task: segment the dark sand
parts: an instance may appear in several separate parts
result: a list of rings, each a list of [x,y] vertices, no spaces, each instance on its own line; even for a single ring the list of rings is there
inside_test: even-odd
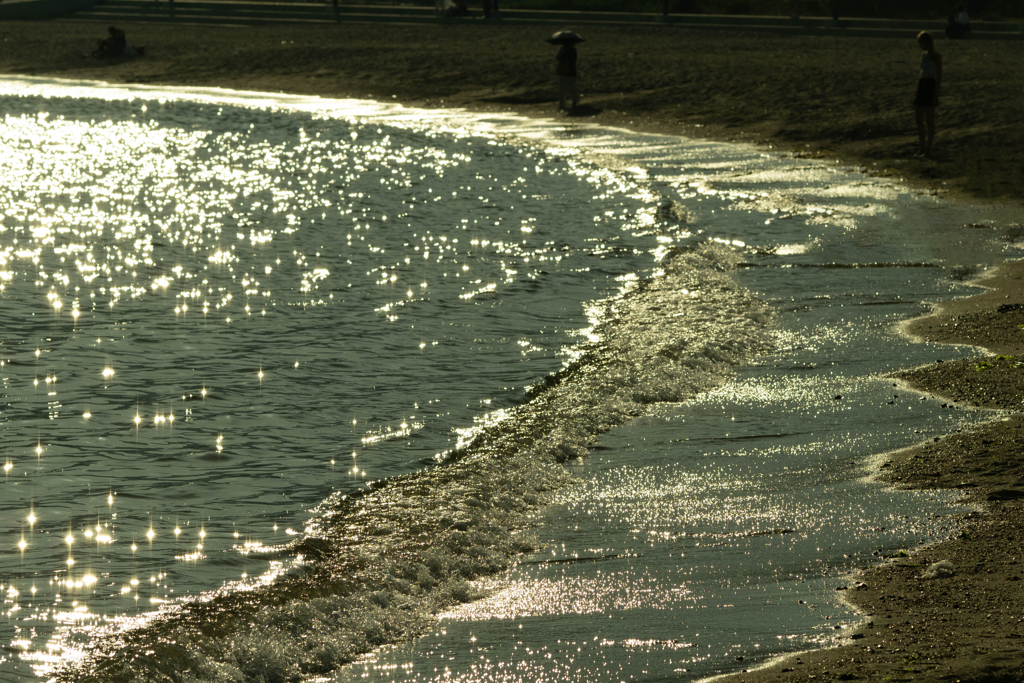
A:
[[[573,120],[667,133],[757,142],[802,154],[832,158],[965,200],[995,200],[1024,216],[1024,42],[939,42],[947,66],[934,158],[915,158],[917,144],[911,105],[919,55],[914,39],[858,39],[692,31],[663,27],[593,27],[582,31],[588,40],[579,50],[584,100]],[[880,476],[896,486],[959,488],[976,508],[959,537],[865,572],[843,593],[869,617],[868,625],[844,637],[845,647],[796,655],[766,671],[737,675],[734,680],[1024,681],[1024,416],[1024,366],[997,354],[1024,357],[1024,265],[1003,266],[990,294],[950,303],[940,315],[912,322],[910,331],[935,340],[984,346],[978,359],[935,364],[893,377],[962,404],[1006,410],[1005,419],[891,455]],[[444,26],[328,25],[245,28],[124,24],[130,42],[146,47],[146,57],[103,61],[86,56],[106,27],[95,22],[60,21],[0,25],[0,72],[120,82],[205,86],[399,101],[411,105],[509,111],[536,116],[556,116],[552,47],[543,42],[548,27],[485,25],[479,22]],[[930,563],[945,559],[954,563],[955,575],[934,581],[918,578]]]
[[[932,159],[920,159],[911,103],[918,75],[919,50],[914,39],[847,38],[688,30],[664,26],[592,27],[580,30],[588,40],[579,48],[583,106],[576,112],[578,120],[658,132],[760,142],[803,154],[840,158],[874,173],[903,178],[914,184],[976,198],[1024,201],[1024,91],[1020,80],[1024,64],[1024,41],[938,41],[946,69],[938,116],[939,131]],[[554,48],[543,41],[552,27],[485,24],[481,21],[450,25],[344,24],[241,28],[122,23],[131,44],[146,46],[146,56],[138,59],[98,60],[85,56],[105,34],[104,24],[62,19],[49,22],[8,22],[0,27],[0,72],[124,82],[209,86],[398,101],[414,105],[510,111],[539,116],[555,115]]]

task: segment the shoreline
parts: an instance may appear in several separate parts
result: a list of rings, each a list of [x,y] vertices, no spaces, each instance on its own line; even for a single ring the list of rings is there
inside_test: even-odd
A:
[[[983,355],[895,372],[891,376],[917,390],[950,399],[963,406],[995,411],[990,421],[886,455],[877,475],[879,481],[898,488],[959,490],[963,495],[963,527],[958,535],[855,573],[847,586],[836,587],[864,617],[862,624],[842,636],[841,645],[780,656],[757,669],[714,678],[724,683],[755,683],[805,681],[955,681],[1020,683],[1024,678],[1024,415],[1021,411],[1024,381],[1024,261],[1005,262],[985,278],[973,281],[987,290],[971,297],[944,302],[929,314],[906,322],[906,333],[940,343],[977,345]],[[953,574],[942,578],[921,578],[931,565],[945,560],[952,563]]]
[[[912,35],[904,39],[780,35],[734,31],[707,32],[659,25],[653,26],[589,26],[579,50],[581,105],[565,119],[647,132],[756,143],[804,157],[838,159],[872,175],[897,178],[925,191],[969,201],[1002,202],[1024,212],[1024,128],[1019,125],[1024,95],[1009,75],[1024,67],[1024,41],[938,41],[946,65],[935,150],[931,158],[919,157],[912,98],[918,75],[919,50]],[[145,56],[98,59],[89,55],[107,31],[99,21],[62,19],[45,22],[8,22],[0,27],[0,73],[57,77],[125,83],[201,86],[399,102],[425,108],[463,108],[477,112],[507,112],[551,118],[558,116],[553,47],[543,40],[550,33],[545,27],[475,23],[452,25],[380,25],[322,24],[229,27],[134,23],[121,24],[130,44],[145,47]]]
[[[873,175],[894,177],[956,201],[1001,203],[1011,217],[1024,216],[1024,128],[1018,126],[1024,95],[992,91],[992,72],[1024,61],[1024,43],[978,43],[940,44],[940,51],[954,58],[948,78],[971,76],[970,87],[947,94],[942,116],[961,124],[957,132],[941,130],[935,159],[915,159],[912,113],[902,100],[906,83],[882,83],[874,100],[862,100],[882,65],[898,60],[900,77],[912,81],[916,49],[890,39],[843,39],[650,29],[648,53],[642,53],[636,31],[592,28],[580,56],[585,67],[606,75],[603,89],[584,91],[583,105],[569,120],[647,132],[757,143],[801,156],[838,159]],[[915,680],[1024,681],[1024,473],[1024,365],[1024,276],[1024,262],[1003,263],[978,295],[944,303],[932,314],[907,322],[906,332],[937,342],[978,345],[980,357],[897,372],[893,378],[964,405],[1005,411],[1001,419],[893,453],[879,471],[880,480],[897,487],[954,489],[964,492],[963,504],[982,507],[984,513],[967,515],[961,535],[860,573],[844,594],[867,618],[839,647],[791,654],[758,670],[722,678],[729,681]],[[554,119],[553,50],[540,39],[526,54],[519,51],[540,28],[380,26],[373,43],[363,27],[315,26],[260,28],[124,25],[130,41],[147,46],[147,58],[103,62],[83,55],[103,30],[97,22],[23,22],[0,27],[5,46],[0,72],[121,83],[214,87],[390,101],[426,108],[459,108]],[[945,579],[919,579],[929,564],[950,559],[956,574]],[[759,105],[783,102],[776,112]],[[786,78],[769,84],[773,70]],[[681,36],[693,52],[678,49]]]

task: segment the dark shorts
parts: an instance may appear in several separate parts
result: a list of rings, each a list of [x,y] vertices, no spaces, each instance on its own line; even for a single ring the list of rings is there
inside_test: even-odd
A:
[[[935,80],[930,78],[926,79],[919,79],[916,95],[914,99],[914,107],[922,107],[935,106],[937,103],[936,92],[937,94],[937,84]]]

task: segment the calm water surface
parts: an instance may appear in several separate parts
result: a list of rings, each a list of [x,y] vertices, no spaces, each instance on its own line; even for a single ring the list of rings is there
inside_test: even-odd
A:
[[[852,171],[744,147],[513,119],[412,111],[380,105],[213,91],[183,93],[15,79],[0,83],[3,195],[0,205],[0,367],[4,473],[1,579],[5,593],[3,680],[47,678],[105,629],[140,628],[138,618],[227,585],[231,594],[252,594],[244,609],[279,601],[270,582],[317,569],[282,547],[307,535],[337,541],[341,512],[373,531],[346,542],[370,577],[403,552],[411,526],[393,529],[395,505],[439,535],[407,561],[433,575],[404,588],[386,578],[328,614],[354,613],[345,625],[292,614],[289,630],[312,633],[329,653],[305,667],[275,636],[212,644],[194,670],[198,680],[254,680],[279,674],[326,675],[355,642],[393,642],[427,629],[430,635],[329,674],[334,679],[566,680],[691,678],[734,669],[839,633],[856,617],[835,598],[849,570],[949,532],[952,500],[942,494],[893,492],[869,481],[871,456],[961,427],[979,417],[895,387],[885,372],[967,352],[908,341],[893,326],[933,301],[967,293],[964,276],[1016,251],[1012,229],[983,209],[951,206]],[[461,518],[464,501],[486,498],[466,483],[382,504],[379,494],[344,500],[374,481],[421,471],[456,454],[467,462],[497,462],[552,503],[526,510],[538,552],[456,596],[432,554],[449,547],[439,534],[502,526],[497,516]],[[382,641],[367,636],[388,619],[400,625]],[[526,391],[567,366],[550,391]],[[535,465],[553,460],[576,481]],[[143,680],[155,674],[138,662],[127,667]],[[452,607],[482,588],[487,598]],[[422,619],[402,627],[401,609]],[[996,230],[964,230],[986,219]]]

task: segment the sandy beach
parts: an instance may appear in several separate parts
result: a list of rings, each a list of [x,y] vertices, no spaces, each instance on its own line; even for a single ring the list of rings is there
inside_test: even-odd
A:
[[[579,48],[582,106],[572,114],[578,120],[648,131],[756,142],[806,155],[841,159],[870,173],[901,178],[918,186],[965,197],[1024,203],[1024,129],[1019,124],[1024,92],[1015,81],[1024,65],[1024,41],[938,41],[946,69],[937,120],[939,133],[932,158],[917,158],[918,145],[911,104],[918,75],[919,52],[914,39],[846,38],[687,30],[664,26],[593,27],[581,31],[587,41]],[[231,27],[142,24],[122,24],[130,43],[146,47],[145,58],[99,60],[88,56],[106,28],[94,22],[61,20],[48,22],[9,22],[0,28],[3,43],[0,72],[122,82],[207,86],[400,101],[411,105],[509,111],[538,116],[556,115],[554,48],[544,41],[550,27],[467,22],[462,24],[414,26],[381,24],[298,25],[274,27]]]
[[[690,31],[665,27],[597,27],[581,31],[588,39],[580,49],[582,106],[568,116],[579,121],[663,133],[757,142],[779,151],[831,159],[965,202],[1002,202],[1010,219],[1024,224],[1024,92],[1019,81],[1024,63],[1024,42],[938,42],[946,67],[934,156],[919,158],[911,104],[920,54],[913,39],[865,39]],[[868,617],[864,628],[842,636],[843,647],[794,655],[768,669],[736,675],[732,680],[1023,681],[1024,677],[1024,422],[1021,412],[1024,385],[1024,264],[1003,264],[980,296],[948,303],[935,315],[908,323],[907,332],[936,341],[980,346],[977,359],[936,363],[893,376],[894,384],[906,383],[970,408],[998,410],[995,421],[890,455],[878,476],[895,486],[963,490],[966,527],[958,537],[863,572],[854,582],[836,587]],[[145,57],[102,60],[89,56],[106,27],[97,23],[61,20],[4,24],[0,73],[120,82],[218,87],[396,101],[411,105],[558,117],[553,48],[543,41],[547,28],[473,23],[441,26],[319,25],[250,28],[164,25],[122,25],[131,43],[146,47]],[[950,560],[953,575],[936,579],[920,578],[930,564]]]

